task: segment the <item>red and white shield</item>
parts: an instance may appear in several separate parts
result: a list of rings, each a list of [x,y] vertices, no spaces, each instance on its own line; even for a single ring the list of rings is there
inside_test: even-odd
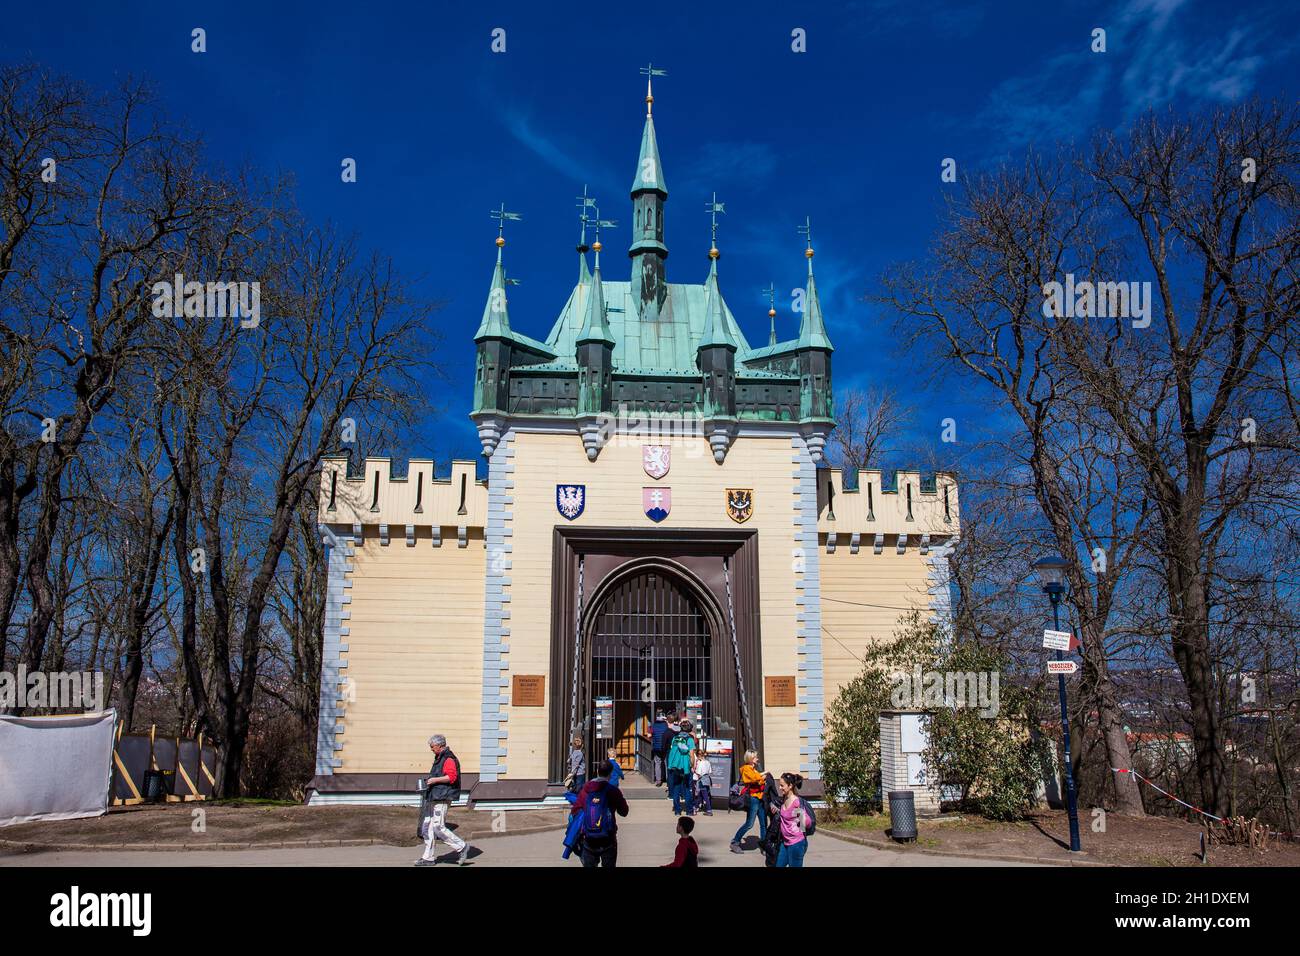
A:
[[[643,466],[646,473],[655,480],[660,479],[668,474],[670,469],[671,447],[667,445],[643,445]]]
[[[643,487],[643,509],[646,516],[656,523],[665,519],[671,511],[671,488],[662,486]]]

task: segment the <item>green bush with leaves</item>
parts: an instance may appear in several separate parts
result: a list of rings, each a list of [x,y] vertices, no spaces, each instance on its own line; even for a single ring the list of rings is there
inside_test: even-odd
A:
[[[1033,731],[1030,693],[1002,677],[1009,672],[1009,661],[995,650],[974,641],[955,642],[947,631],[914,613],[904,617],[892,640],[871,647],[864,656],[862,671],[842,689],[827,709],[821,771],[833,812],[873,812],[880,807],[881,773],[879,725],[881,711],[900,709],[895,674],[925,672],[998,675],[997,711],[957,705],[943,697],[943,689],[925,699],[930,745],[923,758],[933,780],[958,789],[961,808],[998,820],[1018,819],[1033,808],[1047,743]]]
[[[996,716],[968,707],[941,706],[931,709],[926,722],[930,744],[924,756],[926,764],[942,783],[959,787],[961,807],[994,820],[1019,820],[1035,807],[1037,789],[1046,752],[1046,740],[1030,730],[1036,725],[1031,716],[1030,692],[1010,681],[999,679]],[[968,641],[945,649],[935,669],[947,672],[998,674],[1000,678],[1008,672],[1008,661],[995,650]]]
[[[918,664],[924,666],[932,657],[935,638],[934,626],[920,623],[916,614],[907,619],[891,641],[869,647],[864,657],[862,671],[843,688],[826,711],[820,765],[827,798],[834,812],[873,812],[880,807],[880,764],[879,719],[881,711],[891,709],[892,675],[899,671],[906,671]]]

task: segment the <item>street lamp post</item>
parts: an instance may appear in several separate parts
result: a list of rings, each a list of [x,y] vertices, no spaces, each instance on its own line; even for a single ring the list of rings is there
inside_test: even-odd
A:
[[[1064,673],[1058,673],[1058,689],[1062,726],[1064,757],[1064,773],[1066,786],[1071,852],[1081,851],[1075,784],[1072,771],[1065,677]],[[1052,605],[1055,630],[1060,631],[1059,614],[1061,599],[1066,590],[1065,577],[1066,561],[1058,556],[1047,556],[1035,562],[1033,566]],[[1062,651],[1058,648],[1055,652],[1056,660],[1061,661],[1065,659]]]

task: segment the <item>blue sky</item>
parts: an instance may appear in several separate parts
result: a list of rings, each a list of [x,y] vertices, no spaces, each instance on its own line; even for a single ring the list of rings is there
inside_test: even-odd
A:
[[[1300,15],[1294,6],[1164,0],[1105,3],[866,2],[818,5],[815,14],[794,3],[582,5],[410,5],[400,12],[321,0],[313,3],[84,3],[15,5],[6,13],[0,55],[5,62],[30,59],[103,88],[130,74],[152,79],[168,112],[204,134],[214,160],[294,173],[304,211],[358,233],[366,245],[392,255],[425,296],[445,303],[437,317],[446,382],[429,382],[432,413],[414,438],[393,443],[392,456],[478,457],[478,442],[468,418],[475,331],[494,263],[495,228],[487,213],[501,202],[525,217],[508,231],[512,324],[524,333],[543,338],[576,280],[577,197],[585,183],[620,227],[607,238],[606,277],[625,278],[629,196],[643,120],[644,63],[669,70],[656,84],[656,125],[670,198],[666,210],[669,280],[702,282],[707,270],[709,193],[727,203],[719,234],[722,292],[753,343],[767,340],[766,285],[777,285],[780,337],[795,334],[789,291],[802,282],[805,266],[796,225],[812,217],[819,289],[834,343],[837,388],[892,383],[918,408],[913,444],[933,444],[944,416],[977,431],[986,406],[960,383],[933,379],[926,362],[892,345],[893,319],[865,300],[888,263],[924,256],[944,192],[939,163],[953,156],[961,173],[986,168],[1031,147],[1123,126],[1148,107],[1198,108],[1250,96],[1294,95]],[[357,159],[358,182],[340,182],[341,158]],[[190,52],[192,28],[207,30],[208,53]],[[1107,53],[1089,51],[1093,28],[1107,29]],[[790,49],[793,29],[806,30],[806,54]],[[492,30],[506,30],[506,52],[491,52]]]

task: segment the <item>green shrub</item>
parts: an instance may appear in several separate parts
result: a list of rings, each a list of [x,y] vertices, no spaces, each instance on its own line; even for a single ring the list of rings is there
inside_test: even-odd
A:
[[[879,716],[881,711],[891,709],[892,674],[927,660],[934,640],[934,627],[921,624],[918,615],[912,614],[892,641],[870,647],[864,658],[864,669],[844,687],[827,709],[824,725],[824,741],[820,762],[827,799],[834,813],[849,812],[860,813],[878,810],[880,806],[880,767]]]
[[[919,669],[924,672],[998,674],[997,714],[943,702],[942,695],[926,700],[926,727],[931,744],[923,757],[932,780],[958,788],[960,807],[995,820],[1018,820],[1034,807],[1047,741],[1032,732],[1030,693],[1007,679],[1011,663],[996,650],[972,640],[956,642],[938,625],[923,623],[915,612],[904,619],[893,640],[868,649],[862,671],[842,689],[827,710],[821,767],[828,800],[834,812],[867,812],[880,807],[880,712],[900,708],[894,697],[894,675]]]

